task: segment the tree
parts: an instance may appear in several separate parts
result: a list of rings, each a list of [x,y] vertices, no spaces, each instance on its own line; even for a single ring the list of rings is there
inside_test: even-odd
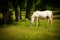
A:
[[[33,3],[33,10],[39,10],[41,1],[39,0],[34,0]]]
[[[19,13],[18,6],[19,8],[18,0],[14,0],[12,1],[15,11],[16,22],[17,21],[19,21]]]
[[[33,6],[33,0],[27,0],[27,2],[26,13],[25,18],[29,20],[30,20],[30,15],[31,9]]]
[[[6,0],[1,0],[0,3],[0,8],[2,9],[0,9],[3,15],[3,19],[4,23],[8,23],[9,21],[8,14],[9,16],[8,9],[9,11],[8,1]]]
[[[22,7],[22,2],[23,4],[24,0],[18,0],[18,1],[20,8],[20,20],[22,20],[22,15],[21,14],[23,5]]]

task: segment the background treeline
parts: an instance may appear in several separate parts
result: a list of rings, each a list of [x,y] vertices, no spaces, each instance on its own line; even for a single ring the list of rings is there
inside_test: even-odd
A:
[[[40,10],[40,11],[43,11],[43,10],[52,10],[53,12],[59,15],[60,12],[59,11],[60,11],[60,6],[59,5],[60,5],[60,1],[59,0],[0,0],[0,15],[2,14],[2,20],[0,19],[0,23],[4,23],[5,25],[6,23],[12,23],[14,18],[15,18],[15,21],[20,21],[20,20],[23,20],[22,14],[24,13],[25,16],[24,17],[26,19],[30,20],[30,16],[31,16],[31,14],[33,11]],[[58,11],[57,13],[56,11]],[[3,22],[1,22],[1,21],[3,21]],[[14,16],[16,16],[14,17]],[[0,16],[1,17],[1,16]]]

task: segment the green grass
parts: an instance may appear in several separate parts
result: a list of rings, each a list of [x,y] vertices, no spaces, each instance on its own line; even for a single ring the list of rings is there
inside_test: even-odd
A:
[[[30,26],[30,21],[26,20],[28,21],[23,21],[16,23],[16,22],[13,24],[8,25],[4,25],[4,26],[5,27],[1,26],[3,28],[0,28],[0,40],[59,40],[60,38],[60,20],[56,19],[53,20],[53,25],[52,26],[48,23],[47,23],[46,19],[45,21],[43,20],[40,21],[41,24],[39,26],[33,25],[35,26]],[[36,24],[36,23],[35,22],[35,24]],[[47,26],[47,24],[48,24],[48,25]]]

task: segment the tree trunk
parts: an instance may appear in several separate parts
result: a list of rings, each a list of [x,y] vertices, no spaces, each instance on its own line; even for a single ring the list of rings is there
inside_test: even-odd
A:
[[[30,20],[30,11],[27,7],[25,18],[29,20]]]
[[[33,5],[33,0],[28,0],[27,2],[26,13],[25,18],[29,20],[30,20],[30,15],[31,9]]]
[[[17,11],[15,11],[16,22],[17,21],[19,21],[19,15]]]
[[[10,8],[8,12],[9,14],[9,23],[12,23],[13,21],[13,10],[11,9]]]
[[[3,20],[4,24],[8,23],[6,21],[6,15],[7,14],[3,13]]]
[[[19,8],[20,10],[19,9],[20,15],[20,20],[22,20],[22,16],[21,11],[22,13],[22,5],[21,3]]]
[[[18,8],[18,6],[15,10],[15,13],[16,21],[19,21],[19,13],[17,8]]]
[[[6,24],[10,22],[9,18],[9,14],[6,10],[6,12],[3,12],[3,18],[4,24]]]
[[[22,20],[22,16],[21,11],[20,9],[20,20]]]

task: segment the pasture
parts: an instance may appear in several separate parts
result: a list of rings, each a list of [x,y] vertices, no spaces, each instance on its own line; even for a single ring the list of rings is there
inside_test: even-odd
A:
[[[30,26],[30,21],[28,20],[24,20],[20,22],[16,22],[12,24],[6,25],[0,27],[0,40],[60,40],[60,19],[54,19],[53,21],[53,25],[51,26],[48,22],[48,26],[47,24],[47,20],[42,20],[41,18],[40,25],[37,27],[36,25],[32,26]]]

